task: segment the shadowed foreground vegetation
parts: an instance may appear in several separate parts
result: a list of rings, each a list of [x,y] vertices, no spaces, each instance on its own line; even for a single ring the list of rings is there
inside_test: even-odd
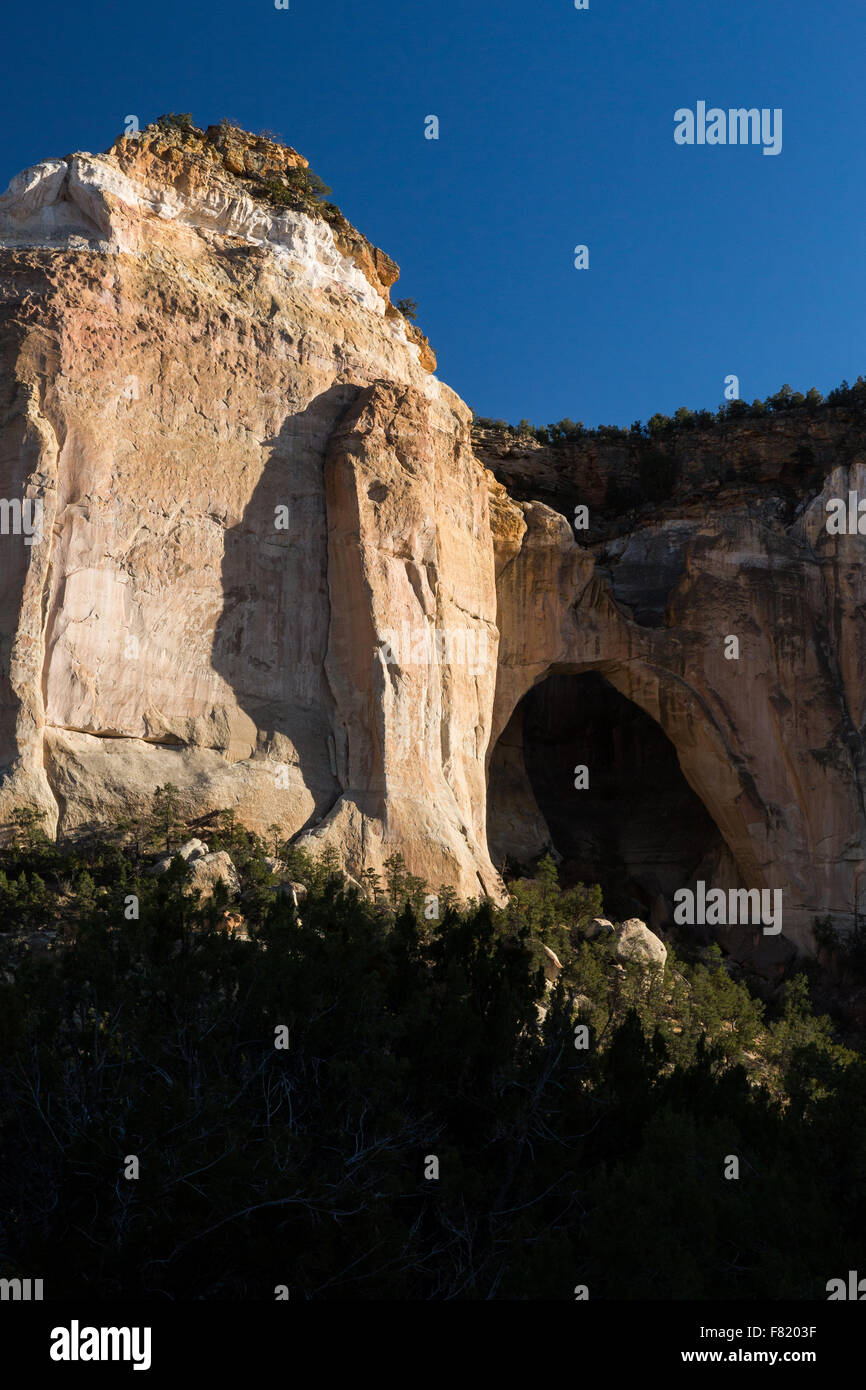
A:
[[[861,1057],[835,1043],[830,1023],[811,1014],[807,976],[792,978],[780,1007],[771,1010],[729,975],[717,950],[667,960],[665,972],[616,959],[610,937],[587,938],[600,904],[598,889],[559,890],[550,860],[503,912],[481,902],[458,912],[443,891],[437,904],[394,856],[384,884],[347,887],[332,861],[316,862],[287,845],[267,846],[223,817],[199,834],[230,853],[241,877],[240,898],[201,901],[183,891],[189,868],[178,857],[160,877],[147,872],[157,846],[178,844],[169,795],[162,794],[152,824],[64,852],[42,837],[37,817],[21,812],[0,863],[0,1276],[44,1278],[45,1296],[270,1299],[282,1284],[294,1299],[573,1299],[580,1284],[595,1298],[826,1298],[826,1282],[862,1265],[866,1201],[866,1073]],[[243,915],[250,940],[234,939],[220,927],[227,906]],[[563,964],[556,985],[544,986],[545,944]],[[282,884],[291,878],[309,889],[299,909]],[[739,1179],[723,1176],[729,1155],[739,1157]],[[140,1160],[138,1180],[123,1176],[131,1154]],[[433,1154],[439,1161],[439,1180],[424,1178]],[[264,858],[275,849],[283,859],[273,874]],[[274,1047],[280,1027],[288,1028],[288,1048]]]

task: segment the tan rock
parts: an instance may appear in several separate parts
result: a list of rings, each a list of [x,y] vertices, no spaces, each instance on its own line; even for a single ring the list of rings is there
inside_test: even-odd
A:
[[[613,934],[615,930],[612,922],[605,918],[595,917],[591,922],[586,930],[586,935],[589,939],[593,939],[599,936],[608,936]]]
[[[0,495],[19,496],[22,485],[44,504],[43,540],[25,547],[22,536],[0,546],[1,620],[13,648],[6,685],[0,690],[0,809],[25,801],[45,808],[61,833],[132,814],[146,814],[157,786],[173,782],[189,819],[221,808],[263,833],[275,822],[287,837],[314,826],[314,843],[337,842],[349,866],[381,868],[384,858],[401,848],[414,872],[455,883],[467,894],[499,882],[485,850],[483,756],[495,670],[494,596],[484,473],[469,449],[469,411],[421,365],[421,352],[401,315],[386,314],[395,265],[347,226],[268,206],[253,196],[243,179],[277,176],[302,158],[242,133],[149,131],[103,155],[48,161],[16,179],[0,203],[0,268],[11,295],[0,323],[0,354],[12,387],[0,412]],[[341,689],[338,673],[356,636],[331,619],[352,463],[339,454],[367,435],[370,487],[403,477],[407,451],[417,447],[414,476],[401,493],[430,537],[424,555],[413,553],[417,531],[394,537],[392,562],[380,555],[371,577],[385,579],[389,565],[403,570],[405,598],[390,614],[387,599],[376,623],[478,629],[491,639],[486,673],[437,668],[404,688],[404,667],[387,674],[399,696],[400,744],[386,759],[362,748],[372,738],[354,690]],[[356,657],[371,699],[382,661],[372,634]],[[423,776],[442,794],[444,821],[435,807],[419,808],[413,763],[424,764]],[[384,507],[365,496],[365,524],[387,536],[394,503]],[[399,395],[416,444],[400,440],[387,416]],[[352,740],[352,766],[369,767],[367,785],[347,781]],[[419,679],[431,688],[417,720],[412,702]],[[447,703],[469,693],[467,712],[452,721]],[[88,247],[97,276],[81,275],[81,247]],[[383,815],[385,761],[393,806]],[[337,430],[349,408],[355,425]]]
[[[648,929],[645,923],[638,919],[629,919],[622,923],[616,934],[615,951],[620,960],[638,961],[664,967],[667,957],[667,949],[663,942]]]
[[[227,851],[217,851],[191,861],[191,874],[188,884],[189,890],[197,892],[205,899],[212,897],[215,886],[218,882],[222,881],[232,894],[238,893],[240,885],[236,869]]]
[[[546,981],[555,983],[562,969],[562,965],[556,953],[550,948],[542,943],[542,948],[545,955],[544,967]]]
[[[157,876],[166,872],[172,863],[175,857],[179,857],[186,862],[192,862],[207,855],[208,847],[203,841],[193,838],[161,858],[152,867],[151,872]]]
[[[193,837],[178,848],[175,853],[188,862],[207,855],[208,853],[208,846],[201,840]]]
[[[191,820],[223,808],[263,835],[271,824],[313,849],[335,845],[353,877],[401,851],[411,872],[469,895],[504,893],[491,856],[532,859],[545,845],[545,824],[525,771],[521,699],[548,676],[598,672],[657,723],[674,745],[683,775],[716,824],[726,851],[710,872],[736,886],[783,890],[785,947],[811,948],[814,917],[828,916],[843,932],[866,914],[866,642],[861,537],[826,534],[825,502],[853,490],[866,497],[866,444],[858,421],[828,413],[816,423],[750,422],[720,450],[718,433],[695,431],[670,461],[683,486],[670,497],[627,442],[551,451],[529,439],[471,438],[469,409],[432,374],[426,339],[387,303],[397,266],[337,215],[313,216],[274,206],[261,192],[307,163],[295,150],[223,127],[182,131],[151,128],[105,154],[48,159],[17,176],[0,202],[0,498],[42,505],[39,533],[0,536],[0,820],[23,802],[42,808],[59,834],[149,813],[157,785],[177,785],[180,814]],[[598,523],[593,543],[579,544],[570,523],[576,477]],[[725,659],[724,641],[739,634],[740,660]],[[729,461],[735,484],[723,495],[718,474]],[[761,928],[732,942],[745,957]],[[488,826],[488,767],[495,813]]]
[[[227,911],[222,914],[220,921],[220,926],[228,935],[241,940],[250,940],[246,925],[245,919],[241,913]]]

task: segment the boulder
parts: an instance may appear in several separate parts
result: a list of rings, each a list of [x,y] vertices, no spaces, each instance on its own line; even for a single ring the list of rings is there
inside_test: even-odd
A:
[[[613,923],[607,919],[597,917],[592,920],[585,932],[587,939],[593,939],[600,936],[608,936],[613,934],[615,930]]]
[[[189,889],[198,892],[206,899],[212,896],[216,883],[222,879],[232,893],[236,893],[240,886],[236,869],[227,851],[217,851],[192,860],[192,873],[188,885]]]
[[[667,949],[663,942],[639,919],[631,918],[622,923],[616,934],[615,950],[619,959],[644,962],[664,967],[667,956]]]
[[[220,920],[220,926],[226,933],[234,938],[242,940],[250,940],[246,925],[245,918],[239,913],[226,910]]]
[[[288,899],[293,907],[297,908],[307,895],[307,889],[303,884],[287,881],[277,885],[274,891],[277,897]]]
[[[543,950],[545,954],[544,968],[546,981],[555,983],[562,968],[561,962],[549,946],[543,945]]]
[[[161,875],[167,870],[175,857],[179,857],[186,861],[191,862],[208,854],[208,846],[198,838],[192,838],[175,850],[159,859],[151,868],[150,872],[154,875]]]
[[[183,844],[175,853],[187,861],[190,861],[204,856],[209,853],[209,847],[205,842],[197,838],[192,838]]]

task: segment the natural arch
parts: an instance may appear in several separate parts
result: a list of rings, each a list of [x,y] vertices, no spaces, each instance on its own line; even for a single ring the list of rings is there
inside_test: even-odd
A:
[[[651,715],[615,687],[600,670],[549,673],[520,700],[495,748],[490,762],[488,804],[488,840],[494,862],[526,865],[547,846],[561,855],[561,881],[598,881],[602,887],[606,911],[618,917],[638,915],[658,927],[669,920],[674,891],[700,877],[740,879],[720,828],[684,774],[674,744]],[[575,787],[576,768],[587,767],[587,787]]]

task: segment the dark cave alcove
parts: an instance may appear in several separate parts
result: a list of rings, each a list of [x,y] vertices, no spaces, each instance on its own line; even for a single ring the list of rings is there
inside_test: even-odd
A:
[[[658,927],[669,919],[673,892],[689,884],[700,870],[725,851],[717,826],[681,771],[675,748],[657,722],[595,671],[578,674],[552,674],[525,695],[494,751],[489,776],[488,835],[494,862],[528,866],[548,843],[561,855],[560,880],[564,887],[578,881],[600,883],[607,915],[619,918],[636,915]],[[575,788],[575,768],[588,767],[589,788]]]

